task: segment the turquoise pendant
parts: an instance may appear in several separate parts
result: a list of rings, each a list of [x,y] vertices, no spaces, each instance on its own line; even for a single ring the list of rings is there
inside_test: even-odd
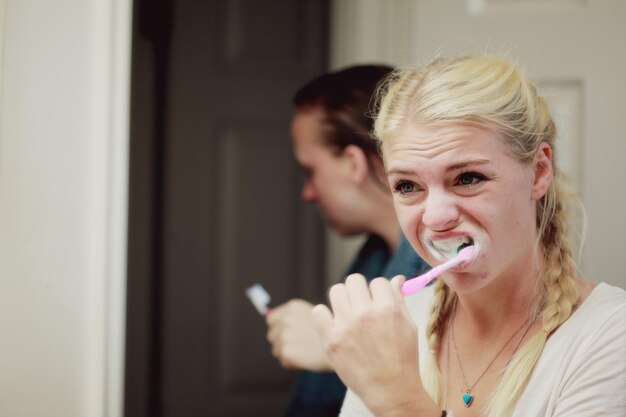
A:
[[[466,407],[470,407],[473,401],[473,395],[469,392],[471,391],[467,390],[467,393],[463,394],[462,399]]]

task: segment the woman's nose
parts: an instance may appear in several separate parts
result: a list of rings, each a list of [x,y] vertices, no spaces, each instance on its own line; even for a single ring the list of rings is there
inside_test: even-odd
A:
[[[454,195],[441,190],[429,190],[428,194],[424,202],[422,218],[422,223],[426,226],[433,230],[447,230],[456,226],[459,218],[459,212],[456,199]]]
[[[316,198],[316,194],[314,188],[311,183],[311,181],[307,179],[304,183],[303,188],[302,186],[301,196],[302,200],[306,202],[314,202]]]

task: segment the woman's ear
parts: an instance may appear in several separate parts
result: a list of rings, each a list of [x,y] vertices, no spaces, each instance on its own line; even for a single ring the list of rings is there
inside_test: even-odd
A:
[[[356,182],[363,182],[368,176],[369,168],[367,156],[363,149],[355,145],[347,145],[343,151],[343,155],[348,164],[349,174],[350,178]]]
[[[543,141],[538,147],[535,153],[534,164],[534,177],[531,195],[533,200],[539,200],[545,195],[553,179],[552,150],[549,144]]]

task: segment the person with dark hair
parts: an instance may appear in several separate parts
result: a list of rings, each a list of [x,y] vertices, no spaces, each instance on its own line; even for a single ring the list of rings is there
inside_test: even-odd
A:
[[[392,68],[380,65],[361,65],[322,75],[302,87],[294,97],[295,112],[291,128],[295,157],[307,176],[302,191],[302,199],[317,204],[330,226],[342,236],[367,234],[368,238],[345,274],[358,273],[371,279],[380,276],[391,278],[400,274],[410,277],[424,271],[428,267],[414,252],[402,234],[394,209],[377,143],[370,135],[373,126],[370,105],[379,82],[392,72]],[[337,416],[347,389],[334,372],[327,359],[313,325],[311,314],[313,303],[295,298],[273,309],[267,314],[268,338],[274,354],[284,368],[299,370],[287,411],[286,417],[312,417]]]

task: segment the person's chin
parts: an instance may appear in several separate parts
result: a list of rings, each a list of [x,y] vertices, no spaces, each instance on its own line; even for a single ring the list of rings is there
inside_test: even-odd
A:
[[[333,230],[338,234],[343,237],[351,237],[359,235],[363,233],[363,231],[359,230],[355,230],[355,229],[345,225],[339,224],[336,222],[329,221],[329,223]]]

